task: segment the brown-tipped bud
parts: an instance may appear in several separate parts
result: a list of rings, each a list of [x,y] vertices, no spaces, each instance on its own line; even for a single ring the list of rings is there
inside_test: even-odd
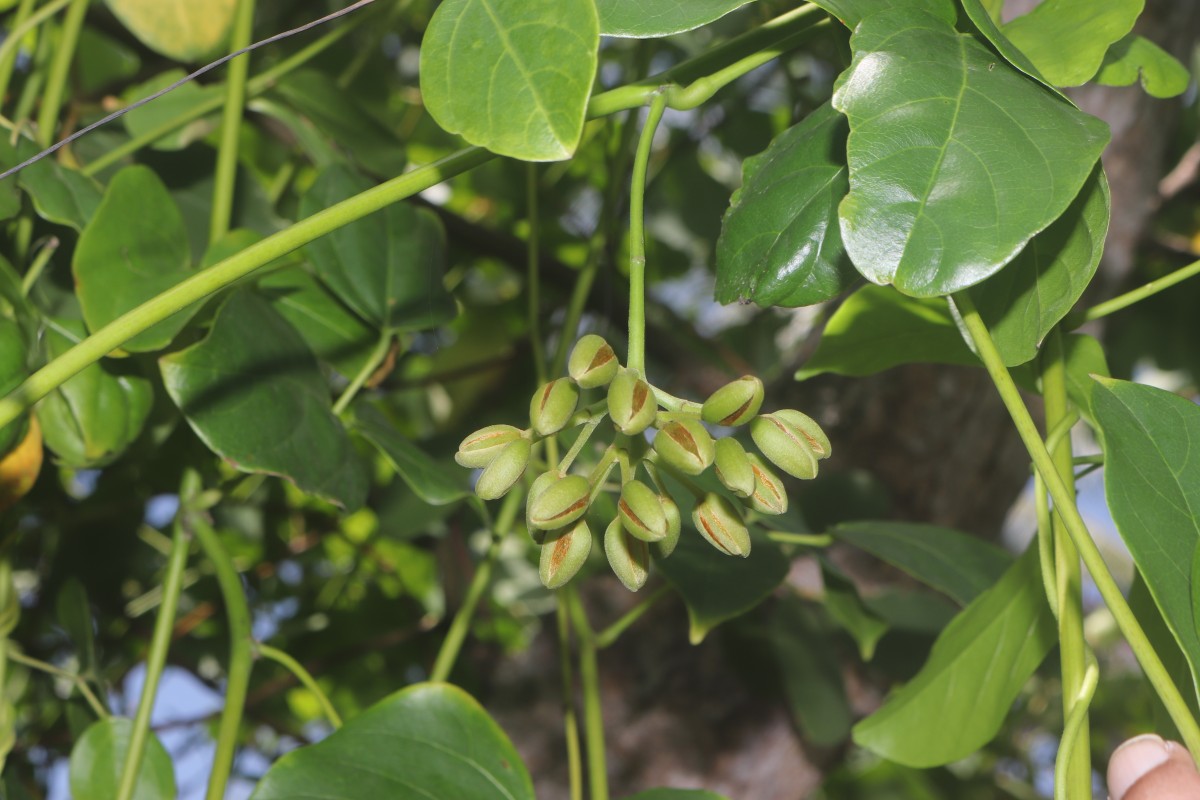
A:
[[[754,491],[747,500],[750,506],[761,513],[773,515],[780,515],[786,512],[788,507],[788,497],[782,481],[756,454],[747,454],[755,479]]]
[[[542,436],[549,436],[563,429],[575,411],[579,397],[579,389],[566,378],[560,378],[545,384],[536,391],[530,402],[530,419],[533,430]]]
[[[722,484],[740,499],[750,497],[754,491],[755,476],[747,453],[739,441],[731,438],[722,438],[715,443],[715,472]]]
[[[601,336],[589,334],[580,338],[573,348],[568,364],[568,374],[581,388],[596,388],[609,384],[617,374],[620,365],[613,349]]]
[[[488,466],[499,454],[504,447],[523,436],[523,432],[511,425],[497,424],[484,427],[467,436],[461,443],[455,455],[456,462],[463,467],[472,468],[482,468]]]
[[[701,423],[695,420],[672,420],[661,427],[655,436],[654,448],[666,464],[686,474],[697,475],[704,471],[714,460],[715,446],[711,436]]]
[[[737,426],[745,424],[755,417],[762,404],[764,397],[764,388],[761,380],[754,376],[747,375],[729,383],[714,392],[704,403],[702,409],[702,418],[711,424],[727,426]]]
[[[721,552],[729,555],[748,556],[751,548],[751,542],[748,531],[737,508],[727,499],[714,493],[708,493],[696,507],[692,516],[693,523],[702,536]]]
[[[590,553],[592,545],[592,534],[585,520],[579,520],[575,524],[547,536],[540,553],[539,576],[544,586],[549,589],[556,589],[566,584],[580,569],[586,561]]]
[[[652,542],[662,540],[667,534],[667,520],[659,496],[645,484],[636,480],[632,480],[623,485],[618,504],[618,518],[630,534],[643,541]]]
[[[528,523],[533,500],[552,484],[562,477],[557,471],[551,470],[540,475],[535,478],[526,496],[525,512],[527,523],[527,528],[530,536],[536,544],[542,545],[546,537],[546,531],[532,527]]]
[[[610,383],[607,396],[607,408],[614,425],[620,432],[629,435],[639,434],[654,422],[657,412],[657,403],[650,385],[632,372],[626,371],[617,375]]]
[[[663,495],[659,497],[667,523],[667,532],[664,538],[652,544],[659,558],[667,558],[672,554],[678,543],[681,531],[681,513],[679,507],[670,496]]]
[[[505,495],[523,474],[530,459],[532,445],[528,440],[520,438],[505,445],[500,452],[483,471],[476,482],[475,491],[480,498],[486,500],[495,500]]]
[[[831,450],[828,438],[813,420],[800,412],[788,409],[758,417],[750,424],[751,434],[756,445],[769,460],[788,474],[801,479],[811,479],[817,475],[817,461],[828,456]]]
[[[611,568],[623,585],[631,591],[636,592],[644,585],[648,577],[649,559],[649,547],[647,543],[630,535],[618,519],[614,519],[607,528],[604,537],[604,544],[606,556]]]
[[[569,475],[553,482],[530,502],[527,523],[530,527],[545,530],[554,530],[566,526],[582,517],[587,510],[590,503],[590,488],[588,482],[583,476]]]

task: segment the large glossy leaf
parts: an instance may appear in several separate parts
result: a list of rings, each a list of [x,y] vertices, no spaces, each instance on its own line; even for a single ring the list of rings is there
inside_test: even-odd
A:
[[[927,662],[912,680],[890,695],[881,708],[852,729],[855,742],[892,761],[915,767],[933,767],[961,759],[980,748],[995,736],[1021,688],[1056,641],[1055,622],[1045,598],[1035,546],[1028,549],[991,588],[980,595],[949,624],[935,642]]]
[[[1094,77],[1096,83],[1114,86],[1126,86],[1140,80],[1143,89],[1152,96],[1160,98],[1174,97],[1186,91],[1191,77],[1187,69],[1178,60],[1148,39],[1130,33],[1110,47],[1099,70]]]
[[[329,391],[312,353],[294,329],[263,300],[244,290],[233,294],[221,305],[207,337],[199,343],[160,359],[165,387],[192,427],[209,448],[243,471],[268,473],[288,478],[303,490],[322,496],[350,510],[361,506],[365,496],[367,479],[363,464],[340,422],[332,415]]]
[[[852,30],[867,16],[895,7],[921,8],[953,25],[957,13],[952,0],[815,0],[814,4],[825,10]]]
[[[714,21],[752,0],[596,0],[601,35],[641,38],[661,37],[693,29]]]
[[[842,523],[829,531],[835,538],[853,545],[897,567],[923,583],[944,593],[962,605],[966,605],[995,582],[1012,562],[1011,556],[1002,549],[982,540],[954,530],[930,525],[880,521]]]
[[[153,389],[150,381],[126,360],[103,359],[84,369],[42,400],[37,411],[45,443],[61,463],[72,468],[91,468],[105,465],[120,456],[139,435],[149,415],[153,400]],[[82,320],[48,319],[43,340],[48,359],[56,358],[87,337]]]
[[[93,723],[75,743],[69,760],[69,781],[73,800],[111,800],[116,797],[134,722],[126,718],[112,717]],[[133,795],[134,800],[175,800],[176,786],[171,758],[155,735],[150,733]]]
[[[338,297],[367,321],[384,330],[410,331],[433,327],[454,317],[455,305],[442,283],[445,266],[445,235],[440,222],[432,212],[406,203],[395,203],[363,219],[351,223],[308,245],[307,252],[319,277]],[[334,166],[322,172],[302,201],[301,214],[307,216],[370,188],[371,183],[344,166]]]
[[[1057,86],[1076,86],[1086,82],[1095,75],[1110,45],[1128,34],[1143,8],[1144,0],[1106,0],[1102,3],[1091,0],[1044,0],[1030,12],[1001,26],[1005,36],[1029,58],[1050,83]]]
[[[155,172],[144,166],[133,166],[120,171],[110,182],[101,204],[81,234],[72,263],[79,301],[89,329],[94,331],[178,283],[192,273],[187,233],[181,213]],[[128,340],[123,347],[132,352],[160,350],[167,345],[188,321],[193,310],[184,310]]]
[[[1194,669],[1200,671],[1200,639],[1192,608],[1192,562],[1200,537],[1200,407],[1189,400],[1160,389],[1117,380],[1099,380],[1092,399],[1104,446],[1106,496],[1114,521],[1162,614]]]
[[[273,765],[252,794],[252,800],[299,800],[304,797],[325,800],[429,800],[434,797],[461,800],[534,800],[532,781],[519,755],[503,731],[471,696],[449,684],[426,683],[408,687],[380,701],[319,743],[290,752]]]
[[[838,655],[829,647],[828,633],[817,626],[813,612],[795,596],[785,596],[776,605],[769,632],[772,651],[790,708],[807,741],[820,746],[828,746],[842,742],[848,736],[853,718],[845,692]]]
[[[774,140],[766,151],[743,163],[743,186],[733,194],[716,249],[716,300],[726,303],[745,298],[764,306],[805,306],[835,298],[859,279],[842,245],[836,209],[849,188],[845,161],[846,119],[826,103]]]
[[[860,23],[851,41],[855,56],[850,68],[837,80],[833,104],[849,118],[848,158],[851,190],[839,208],[843,241],[857,269],[873,283],[894,283],[904,293],[920,297],[947,294],[982,281],[1014,258],[1031,238],[1060,216],[1082,188],[1109,136],[1106,126],[1012,69],[971,36],[957,33],[949,23],[924,11],[897,8],[870,15]]]
[[[472,495],[467,489],[461,469],[454,473],[435,461],[395,428],[380,411],[364,403],[359,403],[354,410],[353,428],[379,449],[404,481],[422,500],[431,505],[444,505]]]
[[[237,0],[104,0],[112,12],[143,44],[161,54],[178,61],[194,61],[211,54],[223,44],[232,25]]]
[[[437,8],[422,41],[420,56],[420,80],[423,100],[428,111],[443,128],[495,153],[531,161],[552,161],[570,158],[579,143],[597,64],[599,25],[594,0],[446,0]]]

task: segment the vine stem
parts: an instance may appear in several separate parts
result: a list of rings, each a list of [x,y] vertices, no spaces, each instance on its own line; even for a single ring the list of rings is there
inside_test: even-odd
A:
[[[240,128],[243,120],[250,55],[247,53],[230,61],[227,68],[226,90],[215,173],[209,241],[210,245],[221,239],[230,229],[236,183]],[[232,51],[242,50],[251,43],[252,37],[255,0],[238,0],[229,46]]]
[[[41,275],[49,261],[60,245],[60,240],[55,236],[51,236],[45,243],[38,252],[22,280],[21,287],[22,296],[28,297],[33,287]]]
[[[654,136],[665,111],[668,98],[664,89],[652,97],[647,116],[642,128],[633,163],[630,194],[628,351],[628,368],[645,377],[645,273],[644,198],[648,167]]]
[[[1072,789],[1073,784],[1068,775],[1068,771],[1073,763],[1079,743],[1088,744],[1087,732],[1087,711],[1098,683],[1099,675],[1099,667],[1093,654],[1085,649],[1086,664],[1077,695],[1073,698],[1072,710],[1065,720],[1063,737],[1056,757],[1055,776],[1055,800],[1069,800],[1080,797],[1086,797],[1091,793],[1090,774],[1086,790],[1082,795],[1078,793],[1078,787]]]
[[[600,697],[596,639],[574,585],[569,585],[563,590],[567,595],[572,622],[579,638],[580,683],[583,696],[584,714],[584,731],[586,746],[590,800],[608,800],[607,768],[602,710]]]
[[[604,649],[616,642],[619,637],[660,601],[670,594],[670,586],[663,585],[636,605],[606,628],[595,635],[594,640],[597,649]]]
[[[556,618],[558,638],[563,711],[564,734],[566,742],[570,800],[582,800],[583,796],[581,755],[577,716],[574,695],[574,684],[570,650],[570,623],[568,601],[564,590],[558,590],[556,594]]]
[[[0,58],[0,105],[2,105],[7,94],[18,51],[18,49],[10,48]],[[30,18],[35,4],[35,0],[21,0],[13,19],[13,30],[19,30],[26,22]]]
[[[174,526],[171,551],[163,584],[163,598],[155,624],[146,663],[146,673],[138,706],[134,719],[116,796],[117,800],[131,800],[136,787],[149,734],[151,716],[160,679],[164,669],[182,586],[182,576],[187,557],[190,541],[183,524],[178,519]]]
[[[7,654],[7,659],[33,669],[71,681],[79,691],[99,719],[106,719],[112,716],[88,685],[86,680],[82,675],[64,669],[24,654],[16,650],[8,649]]]
[[[74,58],[79,37],[90,0],[71,0],[64,19],[60,38],[48,74],[46,86],[41,98],[41,105],[38,118],[38,141],[43,146],[47,146],[53,141],[56,128],[56,123],[65,91],[71,63]]]
[[[1097,588],[1123,634],[1194,758],[1200,758],[1200,730],[1187,705],[1112,577],[1075,504],[1075,498],[1059,475],[1053,458],[1047,449],[1013,379],[1008,371],[988,330],[968,294],[963,292],[954,295],[954,300],[966,328],[1035,466],[1045,483],[1064,526],[1074,543]]]
[[[358,393],[387,357],[391,348],[392,336],[391,331],[385,331],[380,340],[362,367],[339,397],[332,407],[332,412],[335,416],[343,414],[348,408]]]
[[[1075,327],[1124,309],[1200,273],[1200,260],[1197,260],[1168,274],[1109,300],[1098,304],[1087,310],[1078,318],[1073,320]]]
[[[342,726],[342,720],[329,698],[311,674],[294,658],[280,649],[259,642],[255,645],[258,655],[277,663],[285,668],[306,688],[315,696],[326,717],[335,730]]]

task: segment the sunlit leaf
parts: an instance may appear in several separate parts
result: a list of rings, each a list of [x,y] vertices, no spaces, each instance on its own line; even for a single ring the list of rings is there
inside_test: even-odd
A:
[[[1110,47],[1099,70],[1093,78],[1096,83],[1114,86],[1128,86],[1139,80],[1145,92],[1154,97],[1163,98],[1173,97],[1185,92],[1192,78],[1186,67],[1152,41],[1140,36],[1130,34]]]
[[[212,54],[223,44],[231,28],[238,0],[104,0],[112,12],[143,44],[161,54],[179,61],[195,61]]]
[[[1098,3],[1093,0],[1044,0],[1031,11],[1003,25],[1002,30],[1006,37],[1029,58],[1050,83],[1057,86],[1075,86],[1083,84],[1095,75],[1110,45],[1128,34],[1143,8],[1144,0],[1106,0]]]
[[[606,35],[639,38],[661,37],[693,29],[711,22],[753,0],[596,0],[601,34]]]

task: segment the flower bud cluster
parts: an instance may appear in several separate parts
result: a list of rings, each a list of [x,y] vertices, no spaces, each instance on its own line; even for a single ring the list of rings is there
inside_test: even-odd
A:
[[[569,377],[555,379],[538,388],[530,402],[530,426],[523,430],[511,425],[489,425],[463,439],[455,459],[462,466],[481,470],[474,491],[488,501],[504,496],[521,479],[535,453],[534,444],[578,424],[585,427],[563,462],[539,474],[530,484],[526,500],[526,525],[541,550],[538,574],[549,589],[563,586],[578,572],[591,554],[593,534],[585,516],[605,487],[612,469],[620,467],[619,489],[615,489],[617,513],[603,532],[603,550],[613,573],[633,592],[647,581],[652,547],[660,559],[670,555],[679,540],[682,524],[680,508],[662,484],[660,471],[668,472],[693,492],[697,500],[690,521],[697,532],[721,553],[746,557],[752,547],[745,512],[779,516],[788,510],[787,490],[774,468],[798,479],[816,477],[819,461],[831,455],[830,441],[813,419],[791,408],[759,415],[765,393],[760,379],[746,375],[718,389],[702,405],[660,395],[637,371],[622,367],[612,347],[601,337],[587,334],[576,343],[568,362]],[[569,472],[574,460],[605,415],[612,422],[613,438],[589,476]],[[734,437],[714,439],[707,426],[747,427],[758,452],[751,452]],[[701,490],[690,479],[711,470],[728,494]],[[603,390],[605,397],[581,409],[581,399],[588,390]],[[656,429],[650,449],[642,434],[652,427]],[[639,466],[644,468],[651,482],[638,478]],[[662,409],[659,397],[671,400]]]

